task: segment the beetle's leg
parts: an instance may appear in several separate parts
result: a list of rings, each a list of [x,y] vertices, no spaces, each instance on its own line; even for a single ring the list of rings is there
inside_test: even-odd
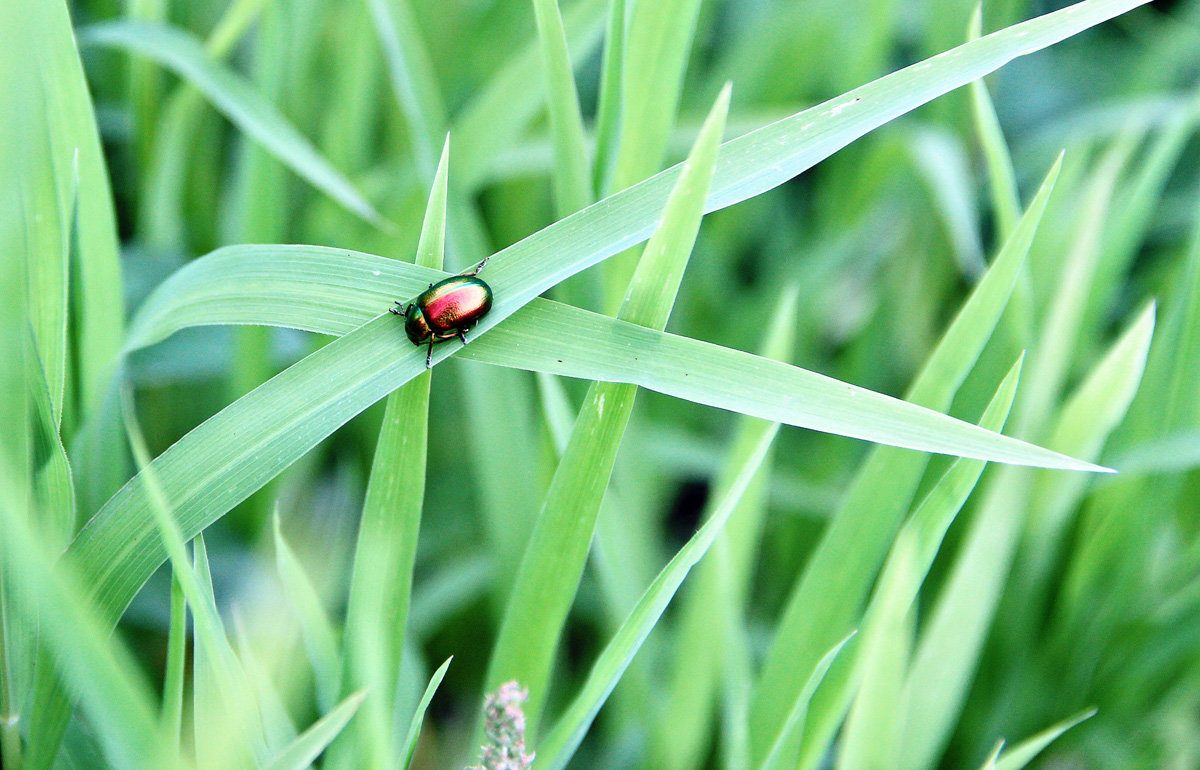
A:
[[[431,368],[431,364],[432,350],[434,342],[434,337],[430,335],[430,338],[427,353],[427,368]]]
[[[468,344],[465,334],[466,329],[458,329],[458,336],[464,345]]]
[[[489,256],[484,258],[472,272],[466,275],[474,276],[478,274],[486,264],[490,258],[490,254]]]
[[[389,308],[389,312],[393,314],[400,315],[404,315],[406,312],[406,308],[404,308],[399,300],[396,300],[394,304],[399,307],[393,307]]]

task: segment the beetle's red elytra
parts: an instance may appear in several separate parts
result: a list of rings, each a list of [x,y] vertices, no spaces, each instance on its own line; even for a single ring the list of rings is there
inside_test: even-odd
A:
[[[396,300],[397,307],[389,308],[391,313],[405,316],[405,331],[410,340],[417,346],[428,343],[427,368],[431,367],[432,349],[435,343],[457,337],[466,345],[466,332],[491,310],[493,295],[490,286],[477,276],[487,262],[486,258],[471,272],[450,277],[430,286],[405,306]]]

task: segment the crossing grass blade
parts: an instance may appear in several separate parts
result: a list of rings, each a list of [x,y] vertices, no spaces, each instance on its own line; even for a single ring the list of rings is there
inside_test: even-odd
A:
[[[796,741],[804,731],[810,700],[844,647],[852,641],[858,631],[852,631],[819,659],[792,704],[778,734],[770,745],[763,760],[759,766],[760,770],[780,770],[795,764],[794,749]]]
[[[839,763],[844,768],[877,766],[893,757],[903,719],[896,719],[895,705],[901,694],[911,641],[910,615],[917,601],[918,592],[930,570],[947,531],[978,482],[986,464],[978,461],[959,459],[949,467],[902,526],[895,539],[863,618],[861,633],[855,648],[842,658],[850,672],[846,677],[830,675],[827,687],[840,687],[843,693],[833,701],[848,704],[853,696],[853,706],[838,747]],[[1018,359],[1001,383],[979,422],[981,426],[1000,431],[1008,416],[1017,388],[1022,360]]]
[[[553,662],[553,656],[586,563],[597,516],[636,395],[636,388],[624,383],[595,382],[589,389],[549,488],[520,565],[493,652],[485,688],[494,693],[502,683],[515,680],[529,692],[526,723],[529,737],[536,736]],[[730,88],[723,89],[665,207],[662,223],[648,243],[621,306],[620,319],[632,328],[664,329],[673,305],[701,222],[703,202],[707,192],[729,102]]]

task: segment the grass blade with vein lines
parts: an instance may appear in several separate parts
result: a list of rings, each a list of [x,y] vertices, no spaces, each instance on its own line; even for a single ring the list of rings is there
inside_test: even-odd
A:
[[[431,372],[422,373],[388,396],[364,499],[352,570],[345,627],[344,679],[347,688],[364,688],[379,682],[394,682],[398,676],[409,614],[416,550],[425,493]],[[328,767],[387,768],[397,749],[392,745],[396,705],[393,691],[369,691],[363,709],[344,736],[331,747]],[[418,265],[433,269],[441,267],[444,256],[450,144],[446,139],[427,203],[415,260]]]

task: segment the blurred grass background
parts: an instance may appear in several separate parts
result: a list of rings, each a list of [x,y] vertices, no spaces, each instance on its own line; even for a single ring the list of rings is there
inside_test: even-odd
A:
[[[255,742],[283,746],[366,684],[396,694],[385,707],[369,700],[324,758],[324,767],[402,767],[398,748],[434,669],[453,656],[426,715],[413,766],[457,768],[477,760],[480,708],[525,647],[547,647],[554,664],[534,694],[529,748],[560,744],[550,728],[592,684],[593,663],[661,568],[728,499],[731,523],[642,645],[571,759],[572,767],[980,767],[1000,738],[1014,744],[1095,707],[1031,763],[1040,768],[1200,767],[1200,295],[1200,78],[1200,2],[1152,2],[897,118],[777,189],[708,215],[690,245],[686,200],[657,269],[632,250],[556,285],[554,299],[614,315],[638,266],[657,284],[688,265],[677,291],[630,320],[705,341],[765,355],[975,421],[1009,413],[1001,381],[1027,350],[1009,433],[1122,472],[1118,477],[998,466],[980,469],[841,437],[784,428],[764,461],[764,425],[722,410],[620,385],[608,397],[632,410],[623,436],[579,450],[616,453],[611,478],[599,478],[597,536],[562,631],[534,632],[509,601],[541,509],[587,489],[590,461],[571,453],[590,408],[603,426],[605,399],[585,382],[457,359],[362,412],[207,529],[191,560],[158,570],[121,618],[117,662],[105,661],[103,630],[87,631],[98,657],[61,665],[75,683],[102,669],[138,678],[162,713],[98,721],[83,694],[60,750],[25,717],[5,723],[3,766],[152,766],[118,737],[144,722],[182,735],[182,755],[153,761],[215,767],[268,764]],[[687,156],[703,169],[702,123],[727,82],[733,87],[722,134],[733,138],[952,47],[1062,6],[1006,0],[971,2],[603,0],[380,0],[80,1],[3,1],[6,71],[40,73],[5,85],[5,164],[18,170],[26,152],[52,166],[56,185],[24,187],[0,210],[11,254],[55,252],[61,271],[34,260],[6,272],[5,311],[6,393],[46,393],[46,406],[8,405],[9,454],[37,473],[5,483],[9,511],[35,511],[30,554],[45,565],[136,471],[110,377],[133,313],[176,270],[223,245],[305,243],[411,261],[455,272]],[[273,326],[194,326],[129,356],[122,371],[150,457],[332,338]],[[912,384],[1064,150],[1060,170],[997,330],[941,407]],[[35,714],[48,659],[16,594],[35,590],[58,619],[88,616],[85,590],[37,584],[18,554],[18,516],[6,525],[4,715]],[[356,589],[401,614],[403,657],[368,665],[354,658]],[[364,562],[358,522],[383,509],[375,476],[400,479],[410,527],[376,532],[415,551]],[[855,561],[844,586],[830,524],[859,512],[876,528],[837,535]],[[859,630],[808,702],[814,665],[854,628]],[[211,645],[184,653],[182,594]],[[283,766],[305,767],[353,713],[354,699],[338,724]],[[278,113],[235,116],[246,92]],[[427,429],[427,457],[399,446]],[[541,619],[540,593],[528,588],[523,610]],[[775,744],[788,713],[807,715]],[[827,615],[809,614],[813,596],[828,596]],[[1014,750],[994,766],[1019,767],[1028,759]],[[966,504],[937,503],[957,483]],[[408,428],[389,434],[391,409]]]

